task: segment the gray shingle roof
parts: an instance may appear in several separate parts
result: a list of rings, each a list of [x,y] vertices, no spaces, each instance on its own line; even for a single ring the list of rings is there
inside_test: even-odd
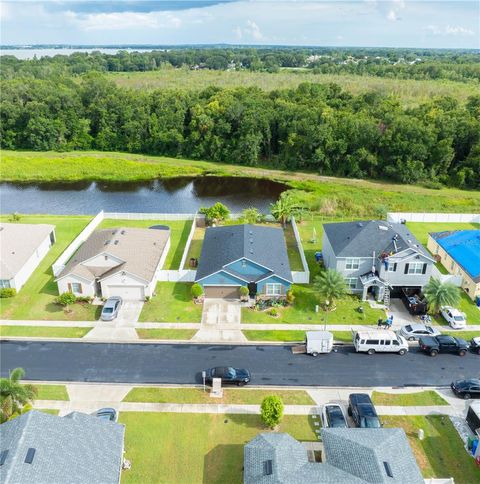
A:
[[[12,420],[0,425],[0,451],[9,450],[4,464],[0,468],[0,482],[7,484],[53,484],[59,483],[119,484],[123,455],[124,425],[102,420],[92,416],[75,412],[64,417],[60,417],[33,410]],[[31,464],[24,463],[28,448],[35,448],[35,454]]]
[[[222,269],[225,265],[242,258],[246,258],[271,270],[275,274],[288,281],[292,282],[292,279],[283,229],[256,225],[246,224],[217,227],[211,227],[207,228],[198,265],[196,279],[201,279]],[[232,272],[233,275],[238,275]]]
[[[104,278],[121,270],[128,272],[147,281],[152,280],[170,235],[170,230],[160,230],[136,228],[119,228],[98,230],[92,233],[68,262],[63,270],[59,275],[57,279],[69,274],[73,274],[93,282],[97,278]],[[119,259],[123,262],[113,268],[107,267],[95,267],[84,265],[84,262],[102,253],[107,253]]]
[[[332,247],[333,251],[337,257],[371,257],[374,250],[378,257],[383,252],[399,252],[411,247],[431,259],[431,255],[427,251],[410,231],[406,225],[376,220],[369,221],[363,221],[332,223],[324,224],[324,231]],[[393,238],[396,234],[398,236],[394,245]]]

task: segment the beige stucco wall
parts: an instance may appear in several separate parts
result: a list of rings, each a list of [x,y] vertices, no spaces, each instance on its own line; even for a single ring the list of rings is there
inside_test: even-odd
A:
[[[78,283],[82,285],[82,293],[74,293],[75,295],[80,296],[88,296],[93,297],[95,296],[94,287],[94,283],[89,283],[84,280],[71,275],[68,275],[57,281],[57,283],[59,294],[70,291],[69,284],[74,283]]]

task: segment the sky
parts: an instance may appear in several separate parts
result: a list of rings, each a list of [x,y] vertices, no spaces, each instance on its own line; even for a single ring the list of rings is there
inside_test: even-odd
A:
[[[0,5],[0,42],[4,45],[58,44],[93,45],[146,44],[166,45],[189,44],[220,44],[351,46],[417,47],[430,48],[480,48],[480,1],[444,0],[355,0],[346,1],[290,0],[197,0],[133,1],[127,0],[105,1],[51,0],[47,1],[1,0]]]

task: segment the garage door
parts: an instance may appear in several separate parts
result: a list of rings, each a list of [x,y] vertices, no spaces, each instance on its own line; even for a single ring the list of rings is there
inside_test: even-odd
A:
[[[240,296],[239,290],[240,286],[205,286],[205,297],[210,298],[238,299]]]
[[[144,288],[141,286],[108,286],[109,290],[109,296],[119,296],[126,300],[144,300]]]

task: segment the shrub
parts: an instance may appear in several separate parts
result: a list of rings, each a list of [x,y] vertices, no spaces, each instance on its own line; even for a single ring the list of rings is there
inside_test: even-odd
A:
[[[17,293],[16,289],[14,288],[2,288],[0,291],[0,298],[7,298],[14,297]]]
[[[286,302],[291,305],[294,301],[295,300],[295,296],[292,289],[289,289],[286,293]]]
[[[261,214],[256,207],[250,207],[243,210],[241,216],[242,221],[249,224],[254,224],[258,222],[261,218]]]
[[[70,305],[75,303],[77,299],[75,295],[71,292],[64,292],[57,297],[55,301],[58,304],[66,308]]]
[[[276,308],[273,307],[271,308],[267,311],[267,314],[273,317],[274,317],[278,316],[278,312]]]
[[[13,212],[15,213],[12,213],[9,219],[10,222],[16,222],[20,221],[21,217],[20,216],[17,212]]]
[[[244,297],[248,296],[249,292],[249,290],[247,286],[241,286],[239,290],[242,297]]]
[[[191,290],[191,295],[196,299],[201,296],[202,296],[204,292],[202,287],[200,284],[196,283],[192,285]]]
[[[205,215],[206,221],[208,223],[214,223],[223,221],[229,218],[230,210],[224,205],[220,202],[218,202],[209,208],[205,207],[200,208],[199,212]]]
[[[80,296],[76,297],[74,302],[80,302],[87,303],[91,303],[93,299],[91,296]]]
[[[272,395],[264,398],[261,405],[261,419],[265,425],[272,429],[276,427],[281,421],[283,416],[284,406],[282,401],[280,397],[276,395]]]

